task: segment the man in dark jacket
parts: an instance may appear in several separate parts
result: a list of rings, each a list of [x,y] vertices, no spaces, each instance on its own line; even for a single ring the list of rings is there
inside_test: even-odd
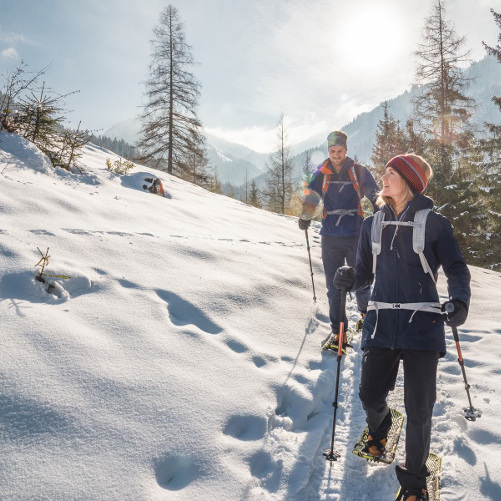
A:
[[[347,156],[347,135],[341,131],[334,131],[327,137],[329,158],[319,166],[309,183],[301,217],[299,221],[299,228],[304,231],[309,227],[313,213],[321,198],[323,202],[323,209],[321,234],[322,240],[322,257],[326,281],[331,326],[334,337],[339,333],[340,321],[344,321],[345,329],[348,328],[346,315],[340,319],[341,294],[333,285],[333,280],[336,270],[346,263],[351,266],[355,265],[356,253],[360,231],[363,219],[363,212],[360,202],[365,195],[376,209],[375,200],[378,187],[370,172],[364,167]],[[356,292],[357,305],[363,316],[366,312],[370,291],[368,287]]]

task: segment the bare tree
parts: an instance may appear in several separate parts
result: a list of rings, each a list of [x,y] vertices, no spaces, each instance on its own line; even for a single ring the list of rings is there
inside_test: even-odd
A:
[[[2,93],[0,91],[0,130],[5,129],[10,132],[15,132],[19,118],[19,113],[18,109],[19,103],[19,99],[26,93],[34,89],[39,78],[46,72],[50,65],[39,71],[33,72],[28,71],[25,63],[22,60],[19,65],[8,72],[7,75],[3,75],[5,82]]]
[[[192,54],[192,48],[185,41],[184,28],[177,9],[170,4],[161,12],[159,25],[153,29],[154,38],[151,42],[152,46],[152,59],[149,71],[149,78],[146,83],[146,94],[147,102],[140,117],[141,121],[141,136],[138,146],[142,153],[141,160],[156,168],[180,175],[187,169],[192,170],[194,161],[203,168],[207,165],[204,146],[205,139],[202,130],[202,125],[197,116],[198,101],[200,94],[200,85],[189,69],[195,64]]]

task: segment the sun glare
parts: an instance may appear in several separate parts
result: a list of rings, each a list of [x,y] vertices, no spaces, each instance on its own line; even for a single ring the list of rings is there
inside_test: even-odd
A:
[[[379,67],[383,70],[398,54],[404,32],[400,17],[393,9],[367,5],[363,10],[361,9],[344,23],[337,39],[341,50],[334,49],[336,53],[336,58],[341,58],[343,63],[356,70],[367,69],[373,70]]]

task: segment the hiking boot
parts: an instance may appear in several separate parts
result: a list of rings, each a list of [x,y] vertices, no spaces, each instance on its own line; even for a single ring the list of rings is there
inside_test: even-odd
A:
[[[365,313],[361,313],[361,318],[357,321],[356,326],[356,332],[361,332],[363,328],[364,320],[366,314]]]
[[[375,457],[379,457],[383,455],[385,451],[385,446],[387,441],[386,437],[379,439],[375,439],[369,434],[365,445],[364,450],[370,454]]]
[[[428,492],[426,488],[403,488],[401,487],[395,501],[429,501],[429,497]]]
[[[339,333],[335,333],[333,336],[333,343],[337,346],[338,346],[339,340]],[[343,333],[343,345],[346,345],[347,343],[347,333],[345,330]]]
[[[339,333],[333,333],[329,339],[324,345],[322,349],[324,350],[328,350],[337,352],[339,347]],[[342,347],[342,352],[347,355],[347,348],[353,348],[347,341],[347,335],[345,331],[343,336],[344,340]]]

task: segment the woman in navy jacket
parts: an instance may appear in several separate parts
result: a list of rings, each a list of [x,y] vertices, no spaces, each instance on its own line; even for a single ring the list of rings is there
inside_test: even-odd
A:
[[[441,265],[447,279],[449,300],[454,306],[454,312],[444,319],[450,325],[460,326],[466,320],[470,298],[470,274],[453,233],[451,225],[446,218],[432,211],[428,213],[425,228],[424,264],[413,248],[413,222],[417,211],[434,207],[432,200],[422,195],[432,174],[430,165],[418,155],[399,155],[388,162],[378,203],[386,221],[379,230],[381,246],[379,255],[374,258],[372,228],[375,216],[367,218],[363,224],[358,248],[355,272],[351,269],[336,273],[334,284],[338,289],[355,290],[374,282],[371,300],[363,328],[362,347],[364,351],[359,395],[366,412],[369,431],[366,449],[375,456],[383,454],[387,435],[391,425],[391,417],[386,400],[396,381],[400,360],[403,360],[406,420],[406,463],[396,468],[402,500],[427,500],[426,479],[428,472],[425,464],[429,453],[432,415],[436,394],[436,376],[438,359],[446,354],[444,320],[436,286],[437,270]]]

